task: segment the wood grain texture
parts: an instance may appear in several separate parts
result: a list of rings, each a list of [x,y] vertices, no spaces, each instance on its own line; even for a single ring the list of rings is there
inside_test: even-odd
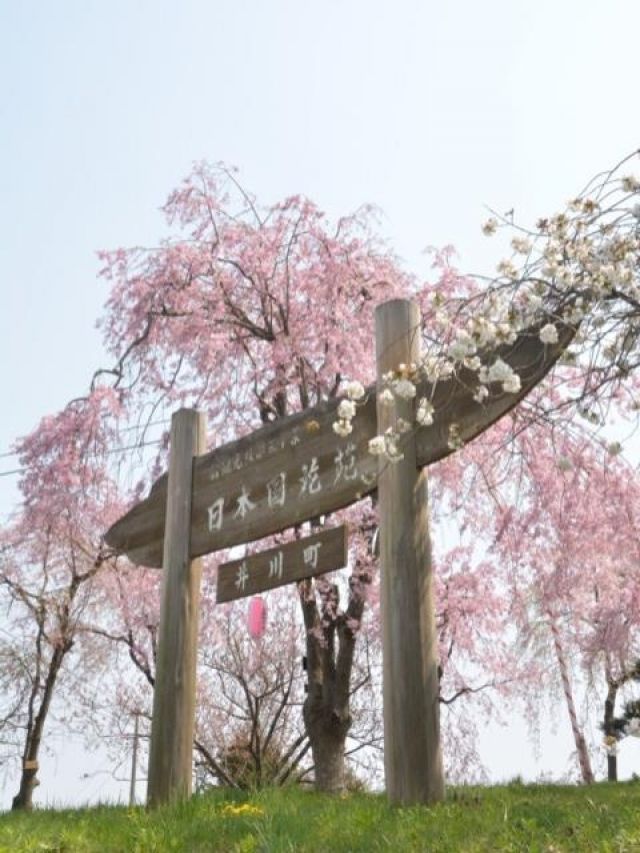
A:
[[[163,577],[150,747],[147,800],[150,806],[156,806],[190,796],[192,785],[192,758],[195,711],[197,637],[201,571],[201,561],[190,559],[190,540],[194,457],[205,449],[206,437],[205,416],[192,410],[181,409],[172,418],[166,517],[166,532],[164,538]]]
[[[368,441],[377,433],[375,388],[371,385],[353,423],[353,433],[345,438],[337,437],[332,428],[338,403],[337,399],[282,419],[197,458],[194,470],[194,498],[191,537],[192,557],[255,540],[348,505],[376,489],[377,481],[377,460],[368,453]],[[449,455],[448,426],[454,420],[464,441],[470,441],[512,408],[544,377],[574,336],[573,328],[559,328],[559,342],[545,347],[539,340],[539,330],[546,320],[520,335],[513,345],[499,347],[493,354],[508,363],[521,377],[521,391],[516,394],[505,394],[498,383],[490,386],[491,395],[482,404],[472,400],[477,381],[469,370],[462,369],[457,377],[439,382],[432,397],[436,410],[434,424],[416,431],[416,465],[421,468]],[[166,473],[154,484],[148,498],[139,503],[111,527],[105,538],[108,545],[141,565],[161,567],[167,478]],[[282,505],[269,500],[269,484],[284,473],[286,480],[286,498]],[[316,465],[320,490],[304,490],[304,466]],[[220,529],[209,525],[209,509],[222,499],[224,520]],[[246,490],[252,507],[245,513],[239,512],[239,501]],[[432,386],[425,382],[419,388],[419,396],[432,396]]]
[[[219,566],[218,570],[216,596],[217,603],[222,603],[252,595],[290,583],[343,568],[347,563],[348,538],[346,525],[323,530],[314,535],[293,541],[238,560],[230,561]]]
[[[393,465],[381,460],[378,487],[380,527],[381,605],[383,664],[384,751],[386,788],[390,803],[406,805],[437,802],[444,797],[444,781],[440,743],[438,666],[432,565],[428,514],[426,473],[418,467],[415,437],[410,436],[402,443],[403,459]],[[379,307],[376,312],[376,342],[378,378],[401,363],[420,362],[420,336],[414,333],[421,319],[418,304],[407,300],[395,300]],[[378,432],[394,426],[397,416],[413,422],[414,400],[398,400],[394,408],[378,403]]]

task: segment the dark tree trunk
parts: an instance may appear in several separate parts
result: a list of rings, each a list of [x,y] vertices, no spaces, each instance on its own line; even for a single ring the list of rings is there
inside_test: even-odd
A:
[[[352,620],[360,621],[364,607],[364,598],[353,586],[368,582],[369,575],[364,571],[359,578],[356,570],[352,579],[352,591],[347,611],[341,615],[338,611],[338,590],[335,585],[327,586],[322,595],[322,614],[318,608],[312,581],[304,581],[299,585],[300,599],[307,631],[307,694],[303,709],[303,717],[313,756],[316,789],[332,793],[341,792],[345,786],[345,741],[352,722],[350,711],[350,683],[355,647],[355,634],[349,626]]]
[[[23,766],[19,790],[12,800],[12,810],[23,810],[30,811],[33,807],[33,793],[39,782],[36,775],[38,767],[38,756],[45,724],[58,675],[65,655],[74,644],[70,641],[66,641],[55,648],[50,661],[38,710],[34,717],[30,715],[33,722],[28,726],[27,737],[23,757]],[[35,684],[31,704],[33,708],[39,686]]]
[[[317,790],[332,793],[339,793],[343,791],[345,786],[345,747],[346,735],[350,724],[350,720],[346,724],[336,720],[319,719],[316,724],[307,727],[310,739],[315,771],[315,786]]]
[[[19,790],[12,800],[12,810],[20,810],[31,811],[33,807],[33,792],[39,783],[36,776],[37,768],[23,768]]]
[[[604,706],[604,725],[603,727],[605,736],[615,736],[614,718],[615,714],[615,704],[618,688],[618,684],[609,677],[607,679],[608,688]],[[618,782],[617,769],[617,755],[613,754],[607,754],[607,775],[608,781]]]
[[[93,566],[83,574],[77,574],[75,558],[72,557],[72,575],[62,600],[39,598],[37,605],[29,605],[38,627],[35,642],[35,665],[28,705],[25,741],[23,752],[22,772],[19,789],[12,801],[12,810],[31,810],[33,806],[33,791],[39,784],[37,777],[39,752],[46,722],[58,677],[65,657],[74,645],[73,633],[75,626],[71,619],[71,608],[81,584],[95,576],[103,562],[102,558],[96,558]],[[55,618],[55,632],[60,638],[52,644],[46,625],[49,615]],[[51,656],[47,662],[47,649],[51,649]],[[20,594],[24,602],[24,594]]]

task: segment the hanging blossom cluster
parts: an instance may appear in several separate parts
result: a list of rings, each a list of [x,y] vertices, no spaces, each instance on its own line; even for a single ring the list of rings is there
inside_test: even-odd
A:
[[[581,195],[571,200],[564,211],[552,217],[540,219],[532,231],[516,226],[511,217],[492,216],[481,228],[488,237],[503,229],[515,233],[510,242],[512,255],[499,261],[495,276],[475,292],[458,299],[445,299],[436,291],[431,298],[431,309],[423,319],[426,350],[419,364],[402,364],[383,376],[377,393],[383,406],[395,407],[399,401],[414,400],[414,423],[397,416],[394,427],[370,440],[369,451],[390,461],[401,460],[402,435],[419,426],[429,426],[440,414],[435,406],[436,389],[441,381],[464,381],[475,403],[484,404],[492,394],[519,394],[522,379],[508,362],[508,348],[497,354],[498,347],[513,345],[519,337],[535,335],[544,346],[557,345],[560,331],[575,330],[572,342],[560,361],[572,367],[574,399],[579,400],[578,413],[595,425],[603,422],[601,408],[616,395],[615,390],[640,362],[640,181],[636,176],[621,173],[638,151],[610,171],[596,177]],[[335,431],[342,436],[350,434],[359,399],[347,385],[347,398],[340,403]],[[450,450],[462,446],[459,423],[447,424]],[[633,396],[631,408],[640,411],[640,397]]]
[[[337,413],[338,418],[333,424],[334,431],[340,436],[345,437],[352,432],[352,421],[356,414],[356,403],[364,399],[366,391],[363,385],[357,381],[347,382],[344,391],[347,397],[339,402]]]

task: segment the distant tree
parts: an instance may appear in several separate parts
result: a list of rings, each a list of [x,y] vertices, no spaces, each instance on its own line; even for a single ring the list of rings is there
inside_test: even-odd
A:
[[[295,600],[287,589],[269,593],[269,616],[266,631],[258,641],[248,635],[245,616],[246,602],[215,606],[213,574],[205,571],[198,658],[198,696],[194,751],[200,779],[234,787],[282,784],[314,773],[309,741],[300,712],[304,702],[307,675],[300,646],[305,634],[295,615]],[[115,663],[108,697],[104,696],[99,715],[103,729],[117,732],[136,709],[150,717],[151,689],[155,682],[157,623],[158,571],[133,568],[130,572],[123,566],[109,573],[106,585],[112,606],[94,623],[92,631],[114,643],[114,655],[121,648],[135,667],[133,671],[123,662]],[[357,654],[351,700],[355,708],[348,749],[350,766],[368,749],[380,750],[381,730],[369,657]],[[369,647],[365,637],[363,652]]]
[[[640,682],[640,660],[636,660],[632,665],[620,672],[615,677],[609,669],[607,673],[607,693],[604,706],[604,718],[601,728],[603,732],[607,758],[608,781],[617,781],[617,755],[619,742],[629,735],[640,736],[640,701],[636,700],[626,701],[623,716],[619,717],[615,715],[616,700],[620,689],[627,685]]]

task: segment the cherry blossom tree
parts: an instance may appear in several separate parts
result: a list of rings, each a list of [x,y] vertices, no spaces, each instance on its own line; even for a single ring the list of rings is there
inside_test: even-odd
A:
[[[531,424],[517,436],[512,454],[492,469],[484,467],[484,489],[476,491],[474,508],[466,517],[477,534],[494,538],[486,559],[500,565],[509,591],[509,619],[518,627],[522,644],[539,660],[554,660],[574,737],[583,781],[592,782],[594,776],[579,714],[572,679],[576,664],[585,684],[603,684],[607,697],[604,703],[605,725],[609,725],[617,692],[635,666],[640,638],[638,552],[637,528],[640,510],[640,484],[628,465],[607,446],[579,433],[574,435]],[[481,443],[468,451],[478,459],[482,451]],[[541,630],[545,629],[547,641],[541,642]],[[486,443],[499,437],[487,436]]]
[[[109,376],[131,416],[145,405],[195,405],[204,410],[218,442],[337,395],[345,372],[363,382],[374,376],[373,311],[377,303],[416,287],[389,251],[372,236],[372,210],[365,208],[332,224],[311,201],[297,196],[263,209],[239,184],[232,169],[200,163],[165,205],[165,214],[176,235],[155,248],[103,252],[104,274],[112,286],[102,326],[107,346],[117,360],[114,369],[96,374],[96,383]],[[338,586],[322,580],[300,584],[300,600],[306,631],[309,689],[303,706],[318,787],[333,791],[342,788],[345,741],[351,725],[350,683],[356,639],[371,575],[369,549],[372,532],[367,505],[362,504],[358,555],[353,554],[351,577],[344,607],[340,607]]]
[[[20,483],[24,503],[12,522],[2,532],[0,540],[0,603],[9,624],[1,642],[3,665],[1,683],[4,709],[0,714],[0,723],[5,753],[10,758],[20,757],[22,765],[19,789],[13,800],[13,809],[30,809],[37,780],[38,759],[56,693],[64,685],[71,694],[90,668],[91,646],[83,641],[83,624],[96,603],[96,584],[103,560],[99,548],[105,519],[114,518],[121,507],[114,503],[116,497],[113,484],[105,473],[103,456],[106,436],[103,426],[105,415],[112,413],[115,401],[109,392],[97,390],[89,398],[70,404],[59,415],[43,419],[36,430],[16,445],[24,473]]]
[[[243,787],[282,783],[294,773],[310,749],[299,716],[302,690],[302,665],[294,650],[300,639],[292,616],[291,599],[260,641],[249,638],[240,615],[246,603],[215,607],[214,585],[206,580],[202,601],[198,666],[197,720],[194,748],[199,777],[233,787]],[[158,624],[159,572],[121,565],[111,572],[107,585],[112,606],[92,630],[101,637],[111,642],[117,669],[101,708],[100,723],[103,730],[115,731],[135,712],[151,718],[152,692],[155,683],[156,643]],[[114,753],[123,746],[116,743]]]

